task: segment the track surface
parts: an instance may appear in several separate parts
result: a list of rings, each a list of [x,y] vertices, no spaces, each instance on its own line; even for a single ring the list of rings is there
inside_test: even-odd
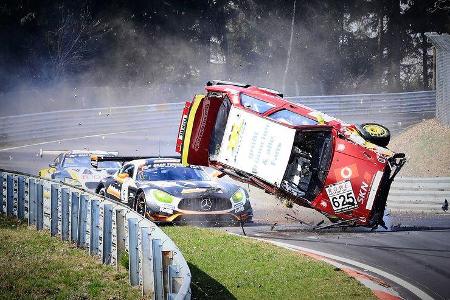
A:
[[[245,227],[246,235],[273,240],[304,247],[348,258],[377,268],[402,278],[436,299],[450,299],[450,216],[391,216],[392,225],[401,224],[397,231],[379,232],[370,232],[362,230],[349,230],[345,232],[340,230],[312,231],[307,225],[299,225],[298,221],[289,221],[287,214],[308,223],[315,224],[323,219],[320,214],[310,210],[301,208],[288,209],[282,206],[278,200],[250,186],[251,201],[255,211],[255,223]],[[104,135],[66,140],[42,143],[8,150],[0,150],[0,167],[35,174],[41,168],[46,167],[53,157],[39,157],[39,149],[84,149],[118,150],[123,155],[137,155],[174,154],[173,129],[164,129],[154,134],[144,132]],[[411,299],[418,298],[407,290],[391,283],[404,298]],[[220,229],[242,234],[240,227],[228,227]],[[272,229],[274,222],[278,223]]]

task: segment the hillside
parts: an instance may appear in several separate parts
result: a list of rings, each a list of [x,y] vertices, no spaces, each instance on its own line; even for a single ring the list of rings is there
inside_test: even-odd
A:
[[[423,177],[446,176],[450,176],[450,128],[445,127],[435,119],[427,120],[410,127],[399,135],[394,137],[389,146],[390,149],[397,152],[404,152],[407,156],[408,160],[402,171],[398,174],[401,176],[416,176]]]

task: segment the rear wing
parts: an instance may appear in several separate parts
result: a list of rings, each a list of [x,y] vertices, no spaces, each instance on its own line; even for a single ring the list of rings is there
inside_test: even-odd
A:
[[[107,161],[112,161],[124,163],[130,161],[136,160],[155,159],[176,159],[181,160],[181,156],[163,156],[165,157],[159,156],[120,156],[98,155],[91,155],[91,165],[95,168],[99,167],[98,166],[98,162]]]
[[[85,153],[93,155],[98,155],[111,156],[116,156],[120,153],[117,151],[102,151],[92,150],[94,151],[86,150],[43,150],[42,147],[39,151],[39,156],[41,157],[44,155],[58,155],[62,153],[79,154]]]

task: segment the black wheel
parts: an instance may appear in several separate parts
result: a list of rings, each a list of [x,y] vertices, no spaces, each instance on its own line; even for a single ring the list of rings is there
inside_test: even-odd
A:
[[[386,147],[389,144],[391,135],[389,129],[386,127],[382,125],[375,123],[365,123],[357,127],[359,132],[363,138],[372,143],[382,147]]]
[[[145,194],[141,192],[141,193],[138,194],[135,201],[134,208],[136,211],[137,212],[145,217],[147,210],[147,205],[145,197]]]
[[[104,186],[103,186],[99,189],[98,194],[101,196],[106,197],[106,190]]]

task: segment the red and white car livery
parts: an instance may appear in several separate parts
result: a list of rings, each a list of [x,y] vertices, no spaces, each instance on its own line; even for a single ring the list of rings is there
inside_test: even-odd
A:
[[[238,180],[255,185],[270,193],[277,194],[291,199],[297,204],[316,209],[334,221],[340,220],[347,225],[375,227],[384,224],[382,219],[390,186],[394,178],[405,162],[404,154],[393,152],[386,148],[390,137],[389,130],[382,125],[371,123],[360,125],[348,124],[305,106],[287,101],[276,91],[258,87],[227,82],[215,81],[206,85],[206,95],[196,95],[192,102],[187,102],[182,115],[177,142],[176,151],[182,155],[183,164],[210,166]]]

